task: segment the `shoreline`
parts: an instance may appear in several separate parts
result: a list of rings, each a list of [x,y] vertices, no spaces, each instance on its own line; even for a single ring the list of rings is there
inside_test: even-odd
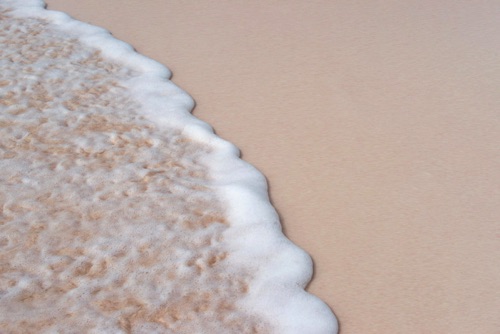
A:
[[[496,61],[498,24],[494,18],[499,6],[483,1],[475,6],[450,2],[388,5],[335,3],[324,6],[295,3],[284,7],[271,4],[238,5],[227,1],[217,5],[130,1],[125,7],[113,0],[105,1],[47,1],[49,9],[62,10],[75,18],[110,30],[115,37],[133,45],[139,52],[168,66],[173,72],[172,80],[196,100],[195,116],[211,124],[219,135],[241,149],[244,158],[267,176],[274,205],[279,212],[286,235],[314,258],[316,274],[308,290],[328,303],[339,318],[343,333],[372,333],[402,331],[453,332],[490,332],[500,326],[494,312],[500,305],[497,297],[499,272],[493,267],[499,254],[494,224],[498,219],[498,153],[499,121],[494,112],[500,105],[497,91],[500,75]]]
[[[99,331],[119,330],[130,331],[218,332],[222,329],[233,332],[333,333],[337,328],[336,320],[327,305],[303,290],[312,273],[311,258],[282,235],[276,212],[268,199],[265,179],[258,171],[238,157],[239,150],[213,133],[212,128],[191,114],[194,103],[188,95],[168,79],[170,71],[160,63],[136,53],[130,45],[114,38],[104,29],[75,20],[62,12],[45,10],[41,0],[7,1],[2,4],[2,63],[6,66],[0,83],[1,103],[3,184],[6,188],[2,209],[3,285],[1,328],[7,330],[37,328],[42,331],[68,327]]]

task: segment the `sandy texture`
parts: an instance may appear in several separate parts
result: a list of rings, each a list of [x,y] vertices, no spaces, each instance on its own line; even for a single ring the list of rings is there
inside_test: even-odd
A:
[[[139,51],[169,66],[177,83],[194,97],[198,104],[195,115],[211,123],[218,133],[242,148],[244,158],[262,170],[270,182],[272,196],[289,237],[312,254],[316,264],[316,275],[309,289],[327,301],[339,317],[342,333],[496,333],[500,327],[498,312],[500,308],[499,239],[500,166],[499,137],[500,36],[499,31],[500,4],[495,1],[415,1],[249,2],[222,1],[214,2],[86,0],[48,0],[49,7],[111,30],[115,36],[134,45]]]
[[[101,56],[100,52],[68,37],[40,18],[14,19],[0,7],[0,97],[0,204],[0,333],[70,332],[77,328],[78,332],[123,333],[218,333],[222,330],[237,333],[269,332],[264,319],[259,319],[236,304],[250,290],[247,281],[253,275],[243,271],[236,272],[226,264],[228,252],[224,245],[223,233],[228,227],[224,210],[211,184],[208,167],[200,161],[211,149],[184,136],[176,128],[160,128],[140,114],[138,102],[130,98],[131,93],[122,84],[138,74]]]

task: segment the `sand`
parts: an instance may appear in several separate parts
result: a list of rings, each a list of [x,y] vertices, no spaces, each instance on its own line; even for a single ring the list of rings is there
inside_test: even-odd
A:
[[[49,0],[49,9],[62,10],[78,19],[109,29],[116,37],[133,45],[138,51],[167,65],[174,73],[173,81],[191,94],[198,104],[193,114],[213,125],[218,134],[241,148],[244,158],[262,171],[270,183],[271,196],[289,238],[310,253],[315,262],[315,276],[308,289],[328,303],[339,318],[342,333],[496,333],[500,327],[499,217],[500,183],[499,167],[500,107],[499,26],[500,2],[430,1],[378,2],[361,1],[257,3],[223,1],[213,2],[88,0]]]

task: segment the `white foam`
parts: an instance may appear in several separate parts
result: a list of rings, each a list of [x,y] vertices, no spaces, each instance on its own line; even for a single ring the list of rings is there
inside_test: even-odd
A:
[[[135,52],[131,46],[112,37],[107,31],[72,19],[66,14],[45,10],[43,0],[0,0],[0,6],[16,8],[14,15],[18,17],[35,17],[47,20],[63,34],[76,38],[83,44],[100,50],[104,58],[121,65],[125,70],[136,73],[132,78],[121,83],[132,93],[132,98],[140,104],[140,112],[167,132],[177,128],[180,134],[210,147],[210,151],[198,158],[208,167],[212,180],[209,185],[218,191],[218,196],[227,206],[225,214],[230,227],[223,231],[225,244],[231,255],[227,260],[232,272],[249,272],[253,274],[248,293],[238,304],[258,315],[273,326],[276,333],[305,333],[312,334],[333,333],[337,331],[336,319],[330,309],[316,297],[305,292],[304,288],[312,276],[312,263],[310,257],[286,238],[282,233],[278,215],[269,200],[266,180],[256,169],[239,158],[239,150],[233,145],[214,135],[211,126],[190,115],[195,103],[192,98],[169,80],[171,73],[166,67]],[[167,287],[144,291],[157,299],[158,305],[168,299],[170,292]],[[146,323],[137,332],[161,332],[157,325]],[[83,142],[79,144],[82,150],[92,147],[98,150],[99,139],[94,142]],[[118,178],[135,177],[134,170],[120,169]],[[126,247],[126,242],[110,246],[109,252],[119,252],[121,247]],[[104,246],[97,243],[89,251],[100,255]],[[29,278],[25,278],[17,284],[18,290],[30,285]],[[177,256],[186,260],[190,253],[179,248]],[[141,236],[146,243],[155,239],[151,234],[146,233]],[[112,332],[116,330],[111,324],[109,328],[102,325],[100,332]],[[98,184],[100,180],[87,180],[90,186]],[[137,273],[136,283],[142,280]]]

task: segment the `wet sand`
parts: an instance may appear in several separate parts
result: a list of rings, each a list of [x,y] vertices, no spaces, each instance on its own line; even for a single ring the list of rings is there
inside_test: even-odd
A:
[[[167,65],[174,73],[173,81],[191,94],[198,104],[193,114],[211,124],[219,135],[241,147],[243,158],[260,169],[269,180],[273,202],[280,214],[287,236],[313,256],[316,274],[308,289],[328,303],[339,318],[342,333],[496,333],[500,327],[500,270],[497,262],[500,255],[500,173],[500,104],[499,27],[500,3],[492,1],[464,2],[460,1],[336,2],[239,3],[228,1],[193,3],[177,1],[49,0],[49,9],[62,10],[76,18],[109,29],[116,37],[133,45],[138,51]]]

